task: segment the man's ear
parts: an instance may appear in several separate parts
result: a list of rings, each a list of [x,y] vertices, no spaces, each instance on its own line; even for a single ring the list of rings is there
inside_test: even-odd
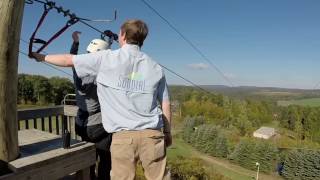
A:
[[[126,32],[123,33],[123,37],[124,39],[122,40],[126,41]]]

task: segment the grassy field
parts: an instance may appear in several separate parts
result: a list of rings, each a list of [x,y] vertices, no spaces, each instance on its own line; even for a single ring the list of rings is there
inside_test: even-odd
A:
[[[320,105],[320,98],[310,98],[308,99],[294,100],[282,101],[278,101],[278,105],[281,106],[298,105],[302,106],[319,107]]]
[[[244,180],[248,180],[252,178],[249,176],[243,175],[234,171],[228,169],[211,162],[209,162],[201,158],[200,154],[194,150],[191,146],[183,142],[183,140],[179,139],[175,139],[174,142],[173,146],[168,149],[168,159],[172,161],[181,156],[188,158],[194,157],[199,158],[204,160],[204,164],[206,165],[205,169],[208,171],[214,171],[223,175],[231,179]]]
[[[300,93],[288,92],[284,92],[268,91],[260,91],[256,92],[254,92],[251,94],[266,96],[270,96],[283,97],[287,97],[291,96],[289,97],[293,96],[292,97],[301,95]]]
[[[226,160],[225,159],[217,158],[212,157],[199,152],[179,138],[175,138],[173,146],[168,149],[168,158],[169,160],[173,160],[179,156],[183,156],[188,158],[193,157],[199,158],[203,160],[204,164],[207,166],[204,168],[210,172],[216,172],[225,176],[233,180],[250,180],[254,179],[255,175],[255,171],[248,170],[237,165],[233,164]],[[259,174],[260,178],[258,178],[264,180],[275,179],[273,180],[281,179],[280,177],[271,175],[267,175],[262,173]]]

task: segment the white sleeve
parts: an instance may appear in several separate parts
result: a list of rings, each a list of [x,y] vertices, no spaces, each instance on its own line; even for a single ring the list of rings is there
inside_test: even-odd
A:
[[[105,51],[101,51],[94,53],[84,54],[78,55],[74,55],[72,61],[73,61],[74,67],[79,78],[82,78],[88,76],[97,76],[101,63],[102,59],[106,58],[108,53],[109,53],[109,50]]]

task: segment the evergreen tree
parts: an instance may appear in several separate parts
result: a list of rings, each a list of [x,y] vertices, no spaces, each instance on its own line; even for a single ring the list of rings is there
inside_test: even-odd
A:
[[[229,157],[229,159],[242,166],[249,169],[255,170],[256,169],[255,165],[257,161],[260,165],[260,170],[264,172],[270,172],[275,169],[277,160],[278,158],[278,151],[275,145],[266,141],[246,139],[243,139],[236,147],[234,151]]]
[[[294,179],[309,180],[320,179],[320,151],[310,150],[292,150],[287,153],[287,154],[284,159],[284,166],[282,174],[285,179]]]

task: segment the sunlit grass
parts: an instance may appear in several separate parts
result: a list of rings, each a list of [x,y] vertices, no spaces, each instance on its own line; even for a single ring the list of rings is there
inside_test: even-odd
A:
[[[306,106],[315,107],[319,107],[320,105],[320,98],[307,98],[309,99],[294,100],[282,101],[278,101],[278,105],[282,106],[297,105]]]

